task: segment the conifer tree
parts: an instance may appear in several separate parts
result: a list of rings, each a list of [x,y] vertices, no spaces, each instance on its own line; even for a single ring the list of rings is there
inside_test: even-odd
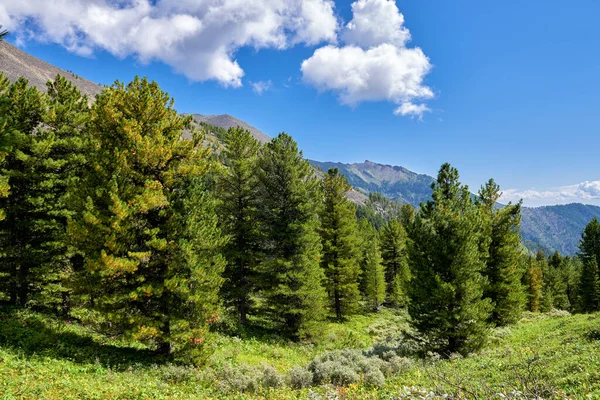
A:
[[[387,296],[391,304],[402,306],[406,305],[407,301],[407,288],[410,277],[410,268],[408,263],[407,240],[408,240],[406,232],[398,219],[391,219],[381,230],[379,239],[383,264],[385,268],[385,272],[387,287]]]
[[[227,263],[223,276],[225,280],[221,289],[221,294],[225,305],[235,307],[241,325],[247,325],[247,317],[252,308],[251,295],[255,291],[260,248],[260,232],[257,213],[258,200],[257,196],[258,176],[256,172],[259,144],[249,131],[237,127],[228,129],[224,136],[225,149],[221,155],[226,168],[217,178],[217,195],[220,201],[218,210],[223,230],[229,237],[229,241],[223,250]]]
[[[223,243],[215,211],[215,201],[207,186],[207,177],[214,167],[208,151],[201,146],[202,138],[195,135],[192,140],[182,140],[182,132],[191,119],[180,117],[175,109],[173,100],[153,82],[137,78],[126,86],[118,82],[100,94],[93,106],[89,129],[90,140],[88,168],[76,194],[78,212],[69,225],[69,232],[80,253],[85,256],[85,272],[91,299],[90,304],[116,332],[150,343],[161,354],[175,354],[200,362],[210,348],[209,326],[218,319],[218,297],[224,261],[219,251]]]
[[[379,235],[376,230],[366,219],[362,218],[359,222],[359,229],[361,237],[361,284],[364,300],[376,312],[384,301],[386,294],[385,269],[383,265],[378,242]]]
[[[528,301],[528,310],[532,312],[540,312],[541,310],[543,279],[543,273],[540,265],[535,258],[529,256],[527,263],[527,270],[525,276],[525,284],[527,289]]]
[[[8,95],[10,86],[10,82],[4,74],[0,72],[0,154],[0,168],[3,168],[5,160],[11,148],[11,142],[14,135],[14,129],[13,122],[10,117],[10,107],[11,101]],[[4,198],[8,196],[10,189],[8,182],[8,176],[0,175],[0,198]],[[0,221],[5,218],[5,211],[0,208]]]
[[[325,315],[326,294],[323,287],[324,275],[320,265],[321,243],[318,231],[319,227],[318,210],[320,204],[319,183],[308,161],[304,159],[295,142],[289,135],[282,133],[264,147],[259,159],[260,218],[262,231],[264,236],[262,244],[265,258],[261,265],[261,295],[265,299],[262,313],[272,326],[284,335],[293,338],[309,337],[319,330],[319,324]]]
[[[600,222],[594,217],[584,229],[579,247],[582,264],[581,278],[579,286],[579,293],[580,301],[579,308],[584,312],[594,312],[600,310]]]
[[[521,237],[519,232],[521,217],[521,202],[514,205],[510,203],[502,208],[496,208],[497,202],[502,194],[498,185],[491,178],[479,191],[480,208],[486,224],[486,234],[492,239],[488,242],[485,274],[488,282],[483,295],[491,300],[494,306],[491,316],[491,322],[496,325],[501,326],[517,322],[525,305],[525,295],[521,283],[523,273],[521,269]]]
[[[11,130],[10,139],[13,144],[12,150],[8,153],[3,166],[2,175],[8,179],[8,184],[11,188],[9,196],[0,199],[0,207],[4,212],[4,218],[0,223],[0,239],[3,251],[1,264],[3,291],[9,298],[10,303],[25,306],[36,283],[35,273],[40,269],[45,257],[42,247],[44,243],[43,220],[43,208],[48,205],[40,191],[45,177],[39,176],[36,170],[40,163],[45,163],[47,144],[42,137],[36,136],[36,129],[40,124],[44,114],[45,100],[41,93],[34,87],[29,86],[26,79],[20,78],[9,86],[1,105],[3,108],[0,112]]]
[[[323,198],[323,204],[321,208],[321,225],[320,230],[323,248],[322,252],[321,265],[326,276],[325,287],[328,294],[330,307],[335,314],[337,319],[341,320],[357,311],[360,294],[359,289],[359,283],[360,267],[358,257],[358,236],[356,218],[356,207],[346,198],[346,193],[351,187],[344,176],[340,174],[337,168],[331,168],[322,182]]]
[[[553,302],[552,307],[558,309],[567,310],[570,308],[569,299],[567,294],[568,276],[567,266],[563,259],[557,250],[553,255],[549,257],[548,264],[549,272],[552,278],[549,283],[551,286],[550,290],[553,295]]]
[[[410,255],[409,260],[413,281],[419,284],[410,284],[408,293],[410,298],[408,309],[411,319],[411,323],[423,337],[429,349],[447,355],[454,353],[466,354],[481,348],[486,340],[488,329],[487,321],[492,308],[490,300],[483,298],[483,291],[486,284],[486,279],[483,274],[485,267],[481,246],[483,229],[483,222],[478,208],[473,204],[468,187],[461,185],[457,170],[448,164],[443,164],[436,180],[432,185],[434,199],[423,205],[415,220],[410,245]]]
[[[541,311],[544,312],[548,312],[554,308],[554,282],[556,277],[552,269],[549,268],[548,264],[548,260],[542,250],[538,250],[535,258],[538,265],[542,272],[542,288]]]

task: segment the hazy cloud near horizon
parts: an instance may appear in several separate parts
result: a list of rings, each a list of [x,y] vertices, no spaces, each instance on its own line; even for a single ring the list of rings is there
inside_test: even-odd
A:
[[[600,180],[598,181],[585,181],[578,184],[558,187],[546,190],[526,189],[528,190],[509,189],[503,191],[503,195],[499,201],[506,202],[510,201],[515,202],[523,199],[525,206],[537,206],[561,204],[578,203],[600,205]]]

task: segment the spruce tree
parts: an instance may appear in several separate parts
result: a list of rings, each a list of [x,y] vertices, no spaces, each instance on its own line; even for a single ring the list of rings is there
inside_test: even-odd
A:
[[[407,240],[408,240],[406,232],[398,219],[391,219],[380,231],[379,239],[383,264],[385,268],[385,272],[387,287],[386,291],[389,302],[394,305],[403,306],[407,304],[407,289],[410,278],[410,268],[408,263]]]
[[[322,252],[321,265],[326,276],[325,287],[328,294],[330,307],[337,319],[341,320],[357,311],[360,294],[359,289],[359,279],[360,269],[358,257],[358,236],[356,218],[356,208],[345,195],[351,188],[344,176],[340,174],[337,168],[331,168],[322,182],[323,204],[321,208],[321,225],[320,230],[323,248]]]
[[[256,172],[259,144],[249,131],[236,127],[228,130],[224,136],[225,148],[221,155],[225,168],[217,180],[217,196],[221,202],[218,208],[222,229],[229,237],[229,241],[224,250],[224,256],[228,262],[223,275],[224,281],[220,294],[226,306],[234,307],[241,324],[246,326],[248,314],[252,311],[252,295],[256,288],[257,270],[260,252],[260,229],[258,223],[257,209],[258,205],[258,176]]]
[[[12,119],[10,117],[11,101],[8,95],[10,86],[10,82],[4,74],[0,72],[0,168],[3,168],[6,157],[11,149],[12,138],[14,135],[14,128]],[[0,175],[0,198],[4,198],[8,196],[10,189],[8,182],[8,176]],[[0,221],[5,218],[5,211],[0,208]]]
[[[584,229],[579,247],[582,264],[581,278],[579,286],[579,293],[580,301],[579,308],[584,312],[594,312],[600,310],[600,222],[594,217]]]
[[[491,178],[479,191],[480,208],[486,224],[487,232],[491,240],[488,242],[485,275],[488,281],[484,295],[491,300],[494,306],[490,319],[493,324],[501,326],[517,322],[524,307],[526,298],[521,283],[523,273],[521,267],[521,237],[519,232],[521,217],[521,203],[514,204],[510,203],[502,208],[496,208],[497,202],[502,194],[498,185]]]
[[[541,311],[546,312],[551,311],[554,307],[554,283],[556,279],[553,269],[549,268],[548,264],[548,260],[542,250],[538,250],[535,258],[537,263],[539,267],[542,272],[542,288]]]
[[[361,238],[361,254],[360,258],[361,268],[361,286],[365,302],[376,312],[384,301],[386,294],[385,269],[382,263],[378,240],[379,236],[375,228],[363,217],[359,222],[359,230]]]
[[[420,333],[429,349],[447,355],[454,353],[466,354],[481,348],[486,340],[489,328],[487,323],[492,307],[490,300],[482,297],[486,282],[484,256],[481,250],[483,223],[478,207],[473,204],[468,187],[461,185],[457,170],[448,164],[443,164],[436,180],[432,185],[434,199],[423,205],[416,218],[412,231],[409,260],[414,284],[410,284],[408,293],[410,298],[408,309],[413,327]]]
[[[95,99],[89,126],[89,163],[76,195],[78,212],[69,225],[69,232],[78,250],[85,258],[85,279],[90,296],[90,306],[97,310],[114,332],[149,343],[161,354],[174,354],[200,362],[210,348],[210,325],[218,319],[218,297],[224,261],[219,252],[224,240],[217,226],[216,205],[209,187],[209,176],[214,166],[208,150],[202,148],[202,138],[195,135],[192,140],[182,140],[182,132],[191,119],[180,117],[175,109],[173,100],[153,82],[137,78],[126,86],[118,82],[106,89]]]
[[[318,231],[319,227],[318,209],[320,204],[319,183],[310,164],[304,159],[295,142],[289,135],[282,133],[264,147],[259,159],[260,199],[259,215],[263,236],[262,247],[265,257],[261,265],[261,295],[264,299],[262,313],[271,326],[286,336],[293,338],[309,337],[317,332],[325,314],[326,294],[323,287],[324,275],[320,265],[321,243]]]

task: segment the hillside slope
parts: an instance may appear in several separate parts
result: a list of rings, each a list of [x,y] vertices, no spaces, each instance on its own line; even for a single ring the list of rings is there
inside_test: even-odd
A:
[[[80,90],[91,98],[100,93],[103,87],[98,84],[78,76],[70,72],[54,66],[44,61],[30,55],[7,42],[2,41],[0,44],[0,71],[7,76],[9,80],[14,81],[23,75],[30,83],[42,91],[46,91],[46,82],[53,79],[59,74],[65,77],[76,85]]]
[[[269,137],[261,131],[249,124],[232,116],[227,114],[217,115],[210,115],[192,114],[194,120],[198,123],[205,122],[211,125],[225,129],[228,129],[232,127],[240,127],[249,131],[259,142],[264,143],[271,141]]]
[[[528,248],[534,250],[533,243],[538,244],[542,250],[549,251],[557,250],[562,254],[575,254],[578,250],[578,246],[582,231],[589,221],[594,217],[600,218],[600,207],[591,205],[586,205],[578,203],[571,204],[530,208],[527,207],[523,208],[522,217],[522,232],[523,239]]]

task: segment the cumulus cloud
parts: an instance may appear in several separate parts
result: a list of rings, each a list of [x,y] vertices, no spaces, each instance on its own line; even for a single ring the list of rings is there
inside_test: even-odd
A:
[[[270,90],[272,87],[272,82],[273,81],[270,80],[266,81],[250,82],[253,91],[259,95],[261,95],[265,92]]]
[[[243,70],[235,58],[236,51],[243,47],[285,49],[297,44],[313,45],[324,41],[331,42],[336,41],[338,25],[334,12],[334,4],[331,0],[111,0],[3,0],[0,6],[0,19],[5,27],[14,31],[22,37],[33,37],[39,40],[57,43],[78,54],[91,55],[99,48],[121,57],[132,55],[145,62],[156,60],[162,61],[194,81],[216,80],[226,86],[238,87],[242,85]]]
[[[577,184],[558,187],[547,190],[537,190],[533,189],[525,190],[509,189],[504,192],[501,201],[517,201],[523,198],[525,205],[538,205],[563,204],[577,202],[596,204],[600,204],[600,181],[587,181]]]
[[[431,69],[431,63],[419,47],[410,48],[406,46],[410,38],[410,32],[404,25],[404,18],[393,0],[358,0],[352,4],[353,19],[342,29],[341,36],[342,46],[328,45],[317,49],[312,56],[303,62],[301,68],[304,81],[323,91],[329,90],[337,93],[342,104],[353,105],[366,101],[389,101],[399,106],[394,110],[397,115],[422,117],[424,113],[431,110],[423,103],[418,104],[414,102],[434,98],[433,91],[422,82]]]

